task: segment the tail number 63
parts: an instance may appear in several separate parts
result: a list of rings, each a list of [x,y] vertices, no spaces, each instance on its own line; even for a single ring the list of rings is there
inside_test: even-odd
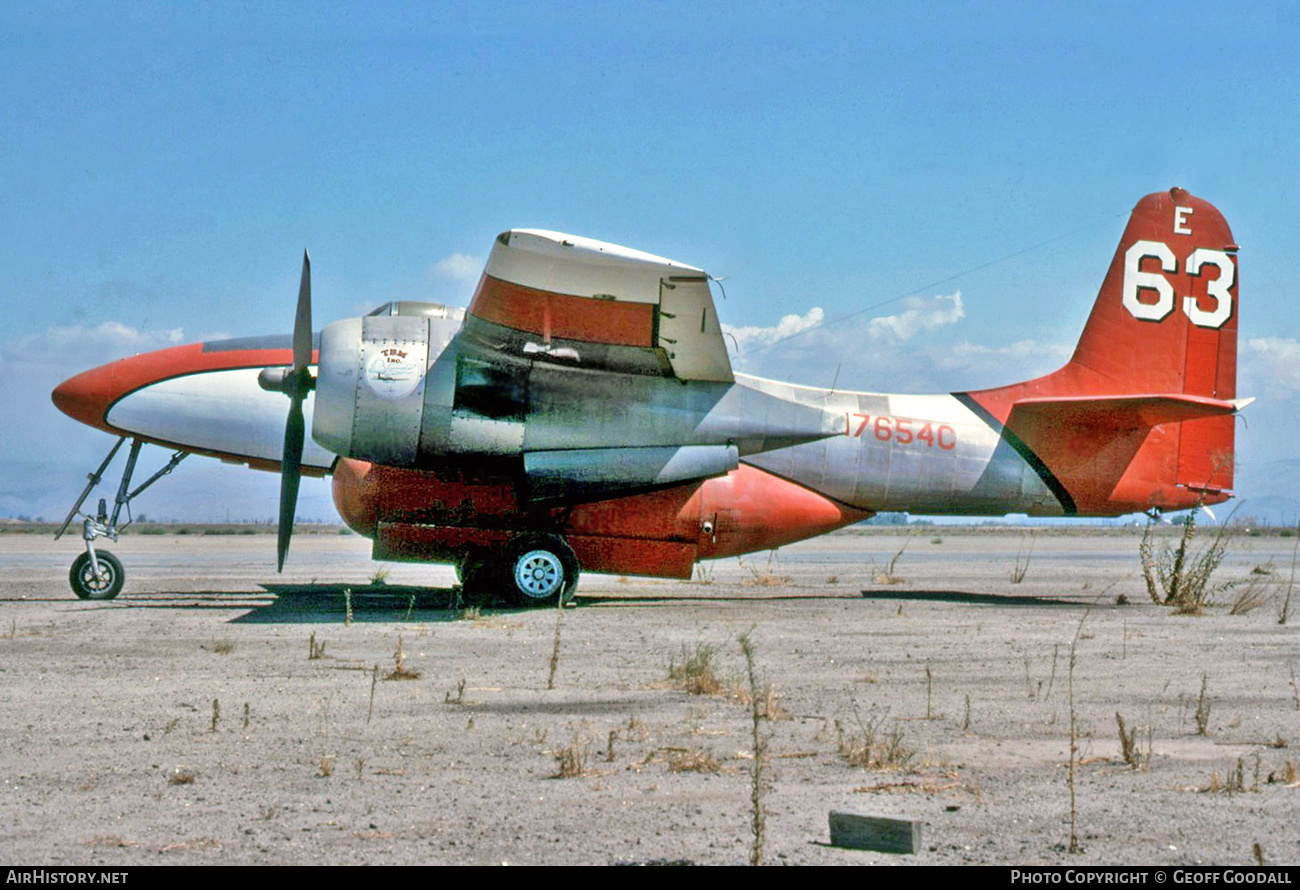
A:
[[[1148,257],[1158,259],[1164,273],[1178,272],[1178,263],[1171,249],[1162,242],[1139,240],[1126,251],[1123,285],[1123,304],[1134,317],[1142,320],[1161,321],[1174,310],[1175,299],[1173,286],[1162,272],[1142,271],[1141,262]],[[1201,247],[1193,251],[1186,259],[1185,270],[1189,276],[1200,277],[1204,266],[1214,266],[1218,272],[1217,277],[1206,281],[1206,294],[1216,301],[1214,308],[1208,311],[1201,308],[1194,296],[1183,296],[1181,308],[1193,324],[1207,328],[1220,328],[1232,315],[1232,297],[1230,290],[1235,281],[1235,266],[1231,257],[1223,251]],[[1144,290],[1156,294],[1155,302],[1142,302],[1138,295]]]

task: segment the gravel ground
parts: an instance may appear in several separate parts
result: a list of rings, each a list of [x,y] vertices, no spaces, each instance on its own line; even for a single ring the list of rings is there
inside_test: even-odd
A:
[[[577,607],[564,610],[552,683],[558,612],[487,611],[474,618],[448,608],[454,577],[447,567],[372,564],[366,542],[351,535],[299,534],[284,576],[275,576],[269,536],[129,535],[113,548],[128,570],[127,591],[112,604],[75,601],[65,579],[79,541],[0,534],[0,722],[6,743],[0,751],[0,860],[37,864],[400,863],[604,864],[687,860],[701,864],[745,864],[751,855],[754,746],[739,635],[749,632],[765,708],[780,719],[759,721],[766,747],[763,858],[768,864],[1253,864],[1255,843],[1268,863],[1300,863],[1300,704],[1297,623],[1277,623],[1292,570],[1294,538],[1235,538],[1217,578],[1256,583],[1267,602],[1245,615],[1178,616],[1150,603],[1139,575],[1134,533],[1038,533],[1021,584],[1010,577],[1030,545],[1024,532],[938,529],[833,535],[747,560],[718,562],[694,583],[584,576]],[[826,816],[834,808],[921,821],[921,853],[894,855],[830,847]],[[692,694],[671,678],[689,660],[711,655],[719,691]],[[1070,847],[1070,643],[1077,638],[1073,675],[1077,856]],[[1137,770],[1123,761],[1116,713],[1135,734]],[[852,765],[843,752],[871,741],[870,766]],[[388,679],[400,648],[410,679]]]

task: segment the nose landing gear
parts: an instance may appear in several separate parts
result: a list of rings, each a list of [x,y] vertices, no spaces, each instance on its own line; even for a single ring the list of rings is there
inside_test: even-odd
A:
[[[139,438],[133,439],[115,500],[112,515],[108,516],[106,499],[100,498],[96,516],[92,517],[80,512],[83,503],[100,481],[104,472],[126,440],[126,436],[119,438],[95,472],[88,475],[88,483],[55,535],[56,541],[62,536],[77,515],[83,515],[83,538],[87,550],[74,560],[69,573],[70,586],[78,598],[89,600],[111,600],[119,594],[124,584],[125,574],[121,561],[107,550],[95,549],[94,540],[105,536],[116,543],[120,531],[132,523],[129,502],[160,478],[170,473],[189,453],[176,451],[166,465],[134,490],[129,488],[137,459],[143,443]],[[123,506],[127,509],[128,521],[119,527],[118,522]]]

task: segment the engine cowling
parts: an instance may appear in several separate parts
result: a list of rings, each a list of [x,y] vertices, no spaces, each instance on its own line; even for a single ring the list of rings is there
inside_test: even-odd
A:
[[[443,307],[427,304],[398,304],[399,314],[376,314],[333,322],[321,332],[312,435],[319,444],[337,454],[393,466],[412,467],[428,462],[433,430],[450,422],[456,380],[441,371],[457,363],[437,361],[452,343],[462,321]]]

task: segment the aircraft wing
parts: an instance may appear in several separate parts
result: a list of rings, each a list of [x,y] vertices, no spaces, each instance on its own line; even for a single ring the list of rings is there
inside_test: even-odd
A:
[[[698,268],[614,244],[544,230],[516,229],[499,234],[467,314],[465,332],[493,345],[535,358],[580,366],[660,374],[686,380],[733,383],[732,372],[706,273]]]

